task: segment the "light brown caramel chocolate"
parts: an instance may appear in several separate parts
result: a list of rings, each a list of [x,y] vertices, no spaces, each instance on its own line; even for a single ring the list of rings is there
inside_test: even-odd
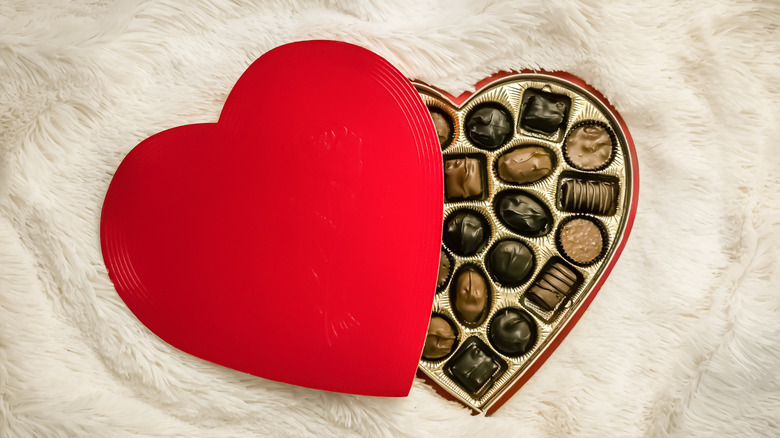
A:
[[[452,159],[445,161],[445,185],[446,195],[448,199],[457,198],[470,198],[482,195],[482,181],[479,163],[479,160],[472,158],[464,157],[462,158]]]
[[[565,143],[564,152],[571,163],[577,168],[585,170],[592,170],[603,166],[608,162],[612,154],[613,145],[611,137],[606,129],[598,125],[588,124],[579,127],[573,130],[569,135]]]
[[[578,218],[567,222],[563,226],[560,233],[559,242],[561,251],[568,257],[576,263],[585,264],[591,263],[600,255],[603,248],[603,240],[602,233],[598,226],[590,220]]]
[[[506,181],[521,184],[531,183],[543,179],[552,172],[552,160],[550,154],[545,148],[535,147],[525,147],[514,150],[501,156],[498,160],[498,173],[500,178]]]
[[[456,284],[455,293],[455,308],[458,314],[468,323],[475,323],[479,321],[486,307],[488,295],[488,289],[485,279],[478,272],[471,270],[465,270],[459,274]]]
[[[440,256],[440,264],[438,274],[437,287],[443,287],[449,277],[451,265],[448,257],[442,249]]]
[[[450,137],[451,131],[451,127],[445,116],[435,111],[431,111],[431,116],[433,120],[434,126],[436,130],[440,145],[444,145]]]
[[[596,214],[599,215],[614,215],[616,211],[619,186],[617,182],[611,182],[568,178],[561,181],[561,206],[563,210],[567,211]]]
[[[553,310],[562,300],[570,295],[577,280],[577,274],[565,265],[556,261],[548,267],[537,279],[528,291],[527,298],[536,304],[545,311]]]
[[[448,355],[452,350],[456,338],[455,333],[451,325],[445,319],[438,316],[432,316],[430,322],[426,339],[422,355],[424,359],[439,359]]]

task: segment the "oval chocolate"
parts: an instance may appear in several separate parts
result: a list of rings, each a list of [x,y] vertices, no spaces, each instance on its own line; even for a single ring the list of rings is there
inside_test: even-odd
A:
[[[533,146],[515,149],[502,155],[497,161],[497,169],[499,177],[508,182],[520,184],[526,184],[538,181],[549,175],[553,169],[553,159],[550,153],[545,148]]]
[[[533,271],[534,265],[534,257],[530,248],[521,242],[514,240],[505,240],[495,245],[488,255],[488,260],[489,270],[500,284],[507,287],[513,287],[518,286],[525,282]]]
[[[546,206],[533,196],[521,192],[509,191],[500,194],[497,198],[496,203],[496,211],[498,216],[505,225],[513,231],[519,234],[533,236],[538,236],[544,234],[549,231],[552,220],[551,214]]]
[[[489,290],[486,279],[478,272],[474,269],[468,268],[460,272],[457,277],[452,295],[456,313],[460,318],[468,323],[474,324],[479,322],[486,311],[489,294]]]

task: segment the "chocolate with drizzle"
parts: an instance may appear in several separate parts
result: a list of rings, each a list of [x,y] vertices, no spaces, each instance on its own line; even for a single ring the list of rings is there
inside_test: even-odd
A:
[[[562,179],[560,187],[560,196],[561,208],[565,211],[587,213],[599,215],[614,215],[617,207],[618,189],[618,182],[613,182],[569,178]]]

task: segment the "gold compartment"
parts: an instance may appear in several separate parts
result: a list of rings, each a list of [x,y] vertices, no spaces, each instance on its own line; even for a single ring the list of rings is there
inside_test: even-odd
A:
[[[613,114],[601,101],[579,86],[554,76],[539,74],[514,74],[500,79],[475,93],[459,106],[453,104],[435,89],[420,83],[414,84],[427,106],[441,109],[452,117],[453,139],[442,151],[445,160],[452,155],[482,155],[487,165],[487,181],[483,181],[483,188],[488,192],[484,199],[452,202],[445,201],[443,217],[447,218],[453,211],[465,208],[480,212],[488,222],[491,230],[485,246],[474,256],[462,257],[446,249],[451,261],[449,280],[435,295],[433,312],[446,316],[457,331],[456,347],[442,360],[420,360],[419,369],[437,384],[463,403],[478,412],[485,412],[502,397],[529,369],[560,334],[561,330],[586,300],[610,263],[622,239],[632,201],[632,159],[625,134]],[[555,256],[563,258],[556,245],[555,236],[561,220],[572,215],[592,217],[602,224],[608,235],[608,243],[604,255],[594,264],[584,267],[569,263],[584,278],[577,289],[554,310],[546,312],[522,297],[549,259]],[[446,375],[444,366],[466,339],[476,336],[493,349],[493,353],[507,363],[507,369],[480,398],[474,398]],[[558,207],[558,188],[561,172],[572,171],[579,174],[611,176],[618,180],[619,187],[616,213],[610,216],[561,211]],[[546,205],[553,217],[552,230],[542,237],[526,237],[511,231],[496,217],[493,204],[495,195],[504,189],[518,189],[532,194]],[[562,148],[571,128],[585,121],[594,121],[611,128],[616,144],[610,163],[599,171],[583,171],[570,166],[564,158]],[[460,323],[451,306],[450,293],[455,271],[465,264],[477,264],[487,275],[485,279],[491,288],[490,309],[482,324],[476,328],[468,327]],[[537,325],[536,344],[521,357],[507,357],[493,348],[486,332],[495,312],[506,307],[524,309]],[[524,92],[531,87],[571,98],[565,128],[551,135],[533,133],[520,129],[520,119]],[[520,145],[541,146],[555,153],[556,166],[548,176],[531,184],[510,184],[498,178],[495,168],[496,160],[504,153]],[[533,272],[521,286],[511,288],[503,287],[494,281],[485,262],[486,253],[498,241],[508,238],[518,240],[528,245],[534,253],[535,265]],[[496,102],[508,109],[512,117],[514,135],[501,147],[491,151],[472,145],[465,134],[466,116],[475,106],[487,102]]]

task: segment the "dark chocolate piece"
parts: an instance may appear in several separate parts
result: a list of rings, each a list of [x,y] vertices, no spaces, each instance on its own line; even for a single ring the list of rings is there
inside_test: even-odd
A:
[[[447,199],[465,199],[482,196],[482,176],[479,159],[463,157],[462,158],[450,159],[445,161],[445,190]]]
[[[519,356],[526,353],[534,346],[536,339],[536,326],[531,317],[520,310],[512,308],[507,308],[496,313],[490,325],[489,336],[492,345],[501,353],[507,356]]]
[[[442,249],[440,256],[440,264],[438,273],[437,288],[443,287],[446,283],[450,273],[451,263],[446,253]]]
[[[475,214],[468,212],[462,211],[450,216],[445,225],[444,236],[444,242],[448,248],[457,254],[465,256],[469,256],[475,254],[482,246],[486,240],[489,233],[484,220]]]
[[[441,146],[444,146],[448,141],[452,132],[452,128],[447,116],[438,111],[431,110],[430,112],[439,141]]]
[[[485,106],[474,111],[470,114],[466,123],[466,131],[470,140],[477,145],[490,150],[497,148],[505,143],[512,133],[512,125],[510,121],[510,117],[506,111],[492,106]]]
[[[501,372],[501,365],[475,340],[471,340],[471,342],[467,341],[461,349],[448,365],[449,371],[458,383],[465,389],[473,395],[481,393],[487,390],[492,384]]]
[[[487,283],[481,274],[471,269],[467,269],[460,272],[457,278],[455,286],[454,305],[456,313],[465,321],[472,324],[480,321],[485,312],[489,293]]]
[[[497,162],[497,168],[499,177],[508,182],[523,184],[531,183],[542,179],[551,173],[553,167],[551,155],[546,149],[534,146],[515,149],[501,156]]]
[[[593,262],[598,258],[602,251],[604,245],[602,232],[599,226],[590,219],[576,218],[565,223],[562,227],[559,235],[558,242],[561,252],[567,257],[576,263],[583,264],[588,264]]]
[[[456,338],[455,333],[450,323],[442,317],[436,316],[432,316],[430,321],[427,335],[422,355],[424,359],[435,360],[440,359],[448,355],[452,350]]]
[[[567,178],[561,181],[560,192],[561,208],[566,211],[588,213],[600,215],[614,215],[617,207],[618,189],[618,182],[613,182]]]
[[[499,218],[512,230],[520,234],[535,236],[541,234],[546,231],[551,223],[551,214],[545,206],[532,197],[518,192],[509,192],[500,195],[497,201],[497,210]]]
[[[574,167],[585,170],[592,170],[597,169],[605,165],[611,157],[613,148],[612,139],[609,133],[604,127],[593,124],[588,124],[578,127],[571,131],[566,140],[564,148],[564,154]]]
[[[526,281],[533,270],[534,264],[533,252],[524,244],[518,241],[512,240],[506,240],[497,244],[490,252],[488,256],[489,269],[499,283],[507,287],[513,287],[518,286]]]
[[[572,269],[560,262],[554,262],[539,275],[526,294],[526,298],[533,302],[542,309],[546,311],[551,311],[574,291],[574,287],[577,281],[577,275]]]
[[[565,119],[568,109],[567,98],[564,96],[559,96],[547,93],[533,95],[527,100],[521,121],[521,126],[526,130],[548,134],[552,134],[557,131]]]

